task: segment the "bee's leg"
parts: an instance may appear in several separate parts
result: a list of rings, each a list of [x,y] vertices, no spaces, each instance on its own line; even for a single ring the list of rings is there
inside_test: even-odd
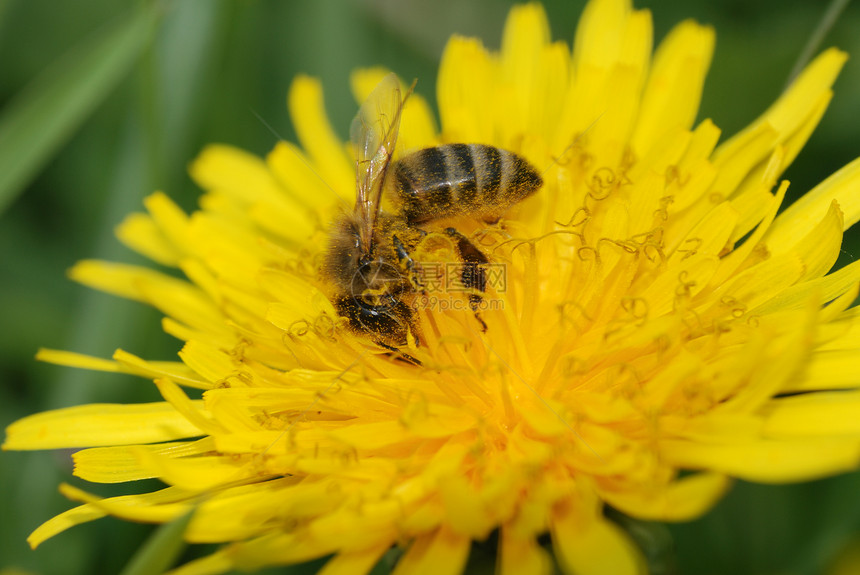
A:
[[[402,268],[406,270],[409,274],[411,283],[417,288],[424,289],[425,287],[421,279],[420,265],[410,256],[410,251],[402,241],[394,234],[392,240],[398,259]],[[418,228],[413,229],[419,233],[421,238],[426,237],[427,232]]]
[[[401,265],[411,272],[415,270],[416,264],[406,247],[398,237],[395,234],[392,239],[399,262],[400,261]]]
[[[470,291],[468,298],[470,306],[476,318],[481,325],[482,331],[486,331],[487,326],[479,314],[479,309],[483,301],[482,293],[486,292],[486,266],[489,262],[488,258],[465,236],[453,228],[448,228],[444,231],[456,241],[457,251],[463,263],[463,268],[461,274],[461,280],[464,287]]]
[[[389,350],[394,357],[394,359],[400,360],[413,365],[420,366],[422,365],[421,361],[415,358],[410,355],[403,352],[399,349],[393,346],[387,344],[381,341],[377,341],[376,344],[383,348]]]

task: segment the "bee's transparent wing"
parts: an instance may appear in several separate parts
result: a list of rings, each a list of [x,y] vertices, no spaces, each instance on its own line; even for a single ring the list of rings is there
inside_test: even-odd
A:
[[[356,151],[356,215],[361,224],[359,234],[364,249],[369,251],[371,234],[379,211],[385,173],[393,155],[398,133],[401,114],[404,101],[401,97],[400,84],[396,75],[392,73],[384,77],[362,105],[351,126],[350,136]]]

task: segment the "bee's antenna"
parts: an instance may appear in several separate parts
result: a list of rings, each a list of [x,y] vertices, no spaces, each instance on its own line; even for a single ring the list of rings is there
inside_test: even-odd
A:
[[[404,102],[408,99],[409,96],[411,96],[418,82],[418,78],[414,78],[411,84],[407,90],[403,98]]]
[[[577,144],[580,140],[599,120],[606,112],[604,111],[599,114],[582,132],[578,133],[574,139],[562,151],[554,160],[540,175],[542,177],[554,166],[558,164],[560,160],[571,148]]]
[[[285,140],[275,129],[275,128],[268,123],[257,111],[251,108],[251,112],[275,137],[279,140]]]
[[[314,168],[303,155],[296,153],[290,146],[290,149],[302,162],[324,185],[338,200],[344,204],[347,209],[350,207],[344,198],[333,189],[329,184]],[[252,108],[251,113],[280,141],[286,141],[286,139],[279,134],[265,119]]]

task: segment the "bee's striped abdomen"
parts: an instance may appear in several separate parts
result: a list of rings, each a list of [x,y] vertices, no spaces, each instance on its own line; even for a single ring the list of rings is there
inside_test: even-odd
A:
[[[392,164],[386,188],[410,224],[418,224],[452,216],[460,215],[491,218],[499,217],[512,206],[535,192],[543,184],[540,175],[525,159],[509,151],[480,144],[448,144],[441,146],[423,149],[402,158]]]

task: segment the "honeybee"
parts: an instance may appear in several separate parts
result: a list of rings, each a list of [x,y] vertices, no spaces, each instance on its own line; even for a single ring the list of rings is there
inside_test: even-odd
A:
[[[542,184],[542,177],[526,160],[513,152],[481,144],[454,143],[422,149],[393,160],[403,108],[412,88],[402,97],[399,81],[393,73],[383,79],[362,105],[351,126],[351,139],[356,151],[356,200],[354,209],[335,220],[321,271],[330,288],[330,296],[338,312],[354,332],[371,336],[378,345],[393,351],[406,344],[408,333],[420,343],[420,332],[413,303],[422,289],[417,273],[422,265],[410,255],[429,232],[420,227],[450,217],[465,216],[492,221],[498,220],[509,208],[534,193]],[[486,285],[485,267],[490,261],[468,238],[451,226],[443,231],[450,238],[462,263],[462,284],[470,291],[469,303],[485,330],[487,328],[476,312]],[[383,199],[394,208],[383,210]]]

